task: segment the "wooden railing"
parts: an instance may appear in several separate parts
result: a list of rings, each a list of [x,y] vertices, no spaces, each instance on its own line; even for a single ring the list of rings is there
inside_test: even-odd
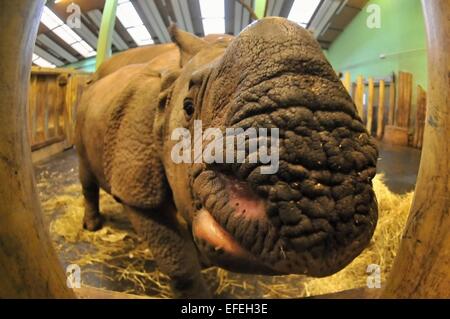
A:
[[[29,139],[35,160],[39,160],[73,145],[73,140],[76,108],[80,98],[84,86],[90,74],[73,71],[69,69],[53,69],[33,67],[31,74],[27,108],[28,118],[28,131]],[[38,150],[40,155],[35,154]],[[54,147],[57,143],[58,147]]]
[[[417,87],[416,109],[414,121],[411,121],[412,99],[412,74],[405,72],[399,72],[397,76],[393,76],[385,78],[377,79],[370,77],[366,79],[362,76],[358,76],[355,82],[352,82],[350,72],[345,72],[342,77],[343,84],[352,97],[357,108],[359,115],[366,125],[367,130],[378,139],[383,139],[391,143],[402,145],[408,145],[420,148],[422,145],[424,124],[426,109],[426,93],[421,86]]]

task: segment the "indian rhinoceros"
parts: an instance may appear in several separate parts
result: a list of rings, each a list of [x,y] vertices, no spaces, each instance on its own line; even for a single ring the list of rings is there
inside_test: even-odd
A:
[[[84,93],[77,115],[76,146],[79,156],[79,173],[85,199],[84,227],[91,231],[100,228],[102,219],[99,213],[99,188],[104,189],[122,204],[138,234],[147,241],[161,271],[169,276],[177,296],[197,298],[211,296],[201,275],[201,268],[215,265],[232,271],[267,275],[302,274],[318,277],[330,275],[345,267],[368,245],[377,222],[377,201],[371,184],[375,174],[378,151],[356,111],[355,105],[323,54],[319,45],[308,31],[284,18],[268,17],[253,23],[234,38],[228,37],[209,42],[174,27],[169,30],[175,46],[144,64],[127,65],[92,82]],[[173,132],[183,127],[191,133],[200,119],[204,128],[219,128],[222,132],[227,128],[277,128],[279,133],[278,153],[279,159],[278,170],[271,174],[262,174],[262,163],[238,162],[174,161],[173,150],[179,141],[173,139]]]

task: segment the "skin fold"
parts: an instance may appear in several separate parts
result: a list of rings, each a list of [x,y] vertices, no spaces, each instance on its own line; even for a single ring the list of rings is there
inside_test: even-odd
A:
[[[90,230],[100,229],[102,219],[99,211],[98,194],[100,186],[123,205],[135,229],[148,243],[161,270],[172,279],[173,288],[179,297],[201,298],[211,296],[200,274],[201,268],[216,265],[232,271],[274,275],[295,273],[319,277],[331,275],[346,266],[368,245],[377,223],[377,204],[371,181],[375,174],[378,151],[357,114],[355,105],[309,32],[284,18],[269,17],[260,20],[246,28],[235,38],[227,36],[207,41],[173,27],[169,30],[174,44],[168,45],[163,54],[156,54],[145,63],[137,64],[121,59],[107,61],[105,67],[115,71],[96,77],[89,85],[82,98],[77,117],[76,140],[85,205],[84,227]],[[204,128],[220,128],[280,128],[280,159],[278,172],[274,174],[260,174],[261,163],[175,163],[171,157],[171,151],[178,141],[170,139],[175,128],[186,128],[193,132],[194,120],[201,120]]]

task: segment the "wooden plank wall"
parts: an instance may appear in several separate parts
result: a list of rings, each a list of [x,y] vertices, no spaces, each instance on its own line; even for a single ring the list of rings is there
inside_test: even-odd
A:
[[[417,87],[417,92],[416,113],[415,126],[413,142],[413,146],[417,148],[422,148],[424,130],[426,114],[426,105],[427,101],[426,92],[419,84]]]
[[[423,136],[423,131],[426,109],[426,93],[419,85],[417,88],[416,112],[414,121],[411,121],[412,97],[412,74],[407,72],[399,72],[398,76],[384,79],[375,79],[369,76],[366,80],[363,76],[357,76],[354,83],[351,82],[351,76],[349,72],[345,72],[342,77],[342,83],[352,97],[356,106],[358,113],[365,124],[367,129],[372,135],[381,140],[383,137],[386,125],[392,125],[401,128],[409,129],[412,133],[410,140],[409,145],[414,147],[421,148]]]
[[[56,143],[64,142],[64,147],[69,147],[73,145],[74,115],[76,111],[76,107],[81,96],[82,90],[90,74],[72,71],[65,69],[52,69],[33,67],[31,74],[27,108],[28,120],[28,134],[31,147],[33,152],[47,148]],[[42,159],[42,155],[38,158]]]
[[[404,72],[399,72],[398,79],[398,95],[396,108],[395,125],[401,127],[408,128],[410,121],[411,104],[412,98],[412,74]]]

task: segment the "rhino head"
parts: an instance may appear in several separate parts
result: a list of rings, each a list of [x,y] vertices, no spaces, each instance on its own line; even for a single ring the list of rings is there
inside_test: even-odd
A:
[[[310,33],[298,25],[285,19],[272,17],[259,20],[246,28],[234,39],[226,38],[210,43],[175,28],[170,31],[181,52],[181,67],[164,75],[162,82],[167,84],[160,95],[154,130],[161,146],[161,159],[176,207],[188,223],[199,251],[208,265],[216,265],[234,271],[264,274],[303,274],[321,277],[337,272],[358,256],[370,241],[377,221],[377,204],[371,181],[376,172],[377,150],[362,122],[350,97]],[[216,162],[196,161],[192,153],[191,162],[175,162],[172,155],[180,140],[173,138],[173,132],[181,128],[193,138],[195,126],[200,120],[203,129],[216,128],[223,132],[228,128],[278,128],[277,171],[271,174],[262,174],[263,163]]]

